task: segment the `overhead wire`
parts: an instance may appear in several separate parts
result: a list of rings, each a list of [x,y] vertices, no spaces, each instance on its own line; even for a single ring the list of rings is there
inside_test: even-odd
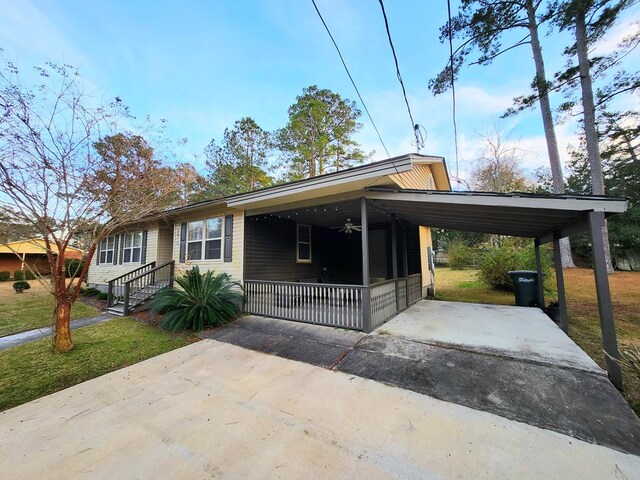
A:
[[[392,157],[391,156],[373,119],[350,72],[342,54],[331,32],[318,7],[315,0],[312,0],[313,5],[338,54],[345,70],[349,78],[372,125],[388,157]]]
[[[451,76],[450,81],[451,81],[452,99],[452,117],[454,133],[455,158],[456,164],[456,180],[459,186],[461,183],[459,175],[459,156],[458,139],[456,105],[455,79],[454,70],[454,62],[453,39],[451,19],[451,4],[450,0],[447,0],[448,26],[449,56],[450,56],[449,60]]]
[[[416,142],[417,149],[420,150],[424,145],[421,139],[420,126],[414,121],[407,95],[405,86],[400,71],[399,64],[395,49],[391,35],[387,16],[383,1],[384,0],[379,0],[379,2],[384,20],[386,32],[394,60],[398,80],[401,86],[402,91],[405,103],[411,123]]]

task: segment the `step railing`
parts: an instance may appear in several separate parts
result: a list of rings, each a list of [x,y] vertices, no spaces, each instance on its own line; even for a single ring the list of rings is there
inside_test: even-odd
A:
[[[150,271],[156,267],[156,261],[144,265],[129,272],[113,279],[108,282],[107,299],[107,309],[123,302],[124,295],[125,283],[141,274]]]
[[[159,291],[167,287],[172,288],[174,283],[175,275],[175,261],[172,260],[156,267],[137,273],[139,274],[127,279],[122,286],[122,294],[121,301],[123,305],[122,314],[127,315],[134,308],[152,297]]]

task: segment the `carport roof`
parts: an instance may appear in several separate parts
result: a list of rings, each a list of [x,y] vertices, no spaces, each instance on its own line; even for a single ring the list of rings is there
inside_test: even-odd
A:
[[[604,212],[606,217],[626,211],[628,199],[601,196],[543,195],[538,194],[512,193],[507,194],[476,192],[450,192],[372,187],[366,189],[366,198],[379,208],[389,214],[393,214],[414,224],[440,228],[534,238],[539,238],[544,242],[553,240],[553,232],[560,236],[565,236],[586,230],[588,212],[593,211]]]

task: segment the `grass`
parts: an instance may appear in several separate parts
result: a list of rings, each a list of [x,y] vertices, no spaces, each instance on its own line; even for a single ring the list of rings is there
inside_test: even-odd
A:
[[[12,287],[13,281],[0,282],[0,337],[24,331],[51,325],[54,306],[53,296],[38,281],[30,281],[31,288],[20,294],[16,294]],[[72,308],[72,320],[100,314],[98,310],[77,300]]]
[[[103,323],[73,331],[74,349],[65,355],[53,352],[50,341],[45,339],[19,346],[0,352],[0,411],[13,407],[82,382],[186,345],[196,340],[197,338],[184,335],[174,335],[128,318],[119,318]]]
[[[589,269],[569,269],[564,271],[569,321],[569,336],[597,363],[604,368],[605,364],[601,341],[601,337],[593,271]],[[633,346],[640,347],[640,283],[640,272],[617,272],[609,278],[614,310],[614,315],[620,350],[623,351]],[[514,305],[513,293],[494,290],[478,281],[476,270],[453,270],[446,268],[439,268],[436,272],[436,296],[439,300]],[[623,394],[636,413],[640,416],[640,378],[632,369],[623,367],[624,383],[624,390]],[[551,279],[545,287],[545,297],[547,302],[557,299],[554,275],[550,275]]]

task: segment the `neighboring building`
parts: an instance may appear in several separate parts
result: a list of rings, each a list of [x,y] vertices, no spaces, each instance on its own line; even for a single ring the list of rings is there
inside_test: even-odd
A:
[[[373,202],[366,203],[365,192],[371,188],[438,190],[450,191],[450,184],[443,158],[411,154],[308,179],[267,188],[230,197],[197,203],[166,212],[161,218],[130,225],[101,242],[90,267],[86,282],[106,292],[111,284],[110,306],[112,311],[126,312],[172,281],[174,268],[178,273],[197,265],[200,269],[227,273],[245,286],[247,312],[297,320],[362,329],[363,302],[379,310],[376,318],[385,320],[389,315],[424,297],[431,282],[429,271],[431,236],[429,227],[394,218]],[[368,262],[363,262],[363,248],[369,251]],[[363,228],[369,232],[365,240],[361,234]]]
[[[47,275],[51,273],[47,256],[46,242],[42,239],[35,238],[12,242],[0,245],[0,271],[10,271],[12,276],[15,271],[19,270],[24,272],[30,266],[32,270],[36,271],[43,275]],[[65,254],[65,259],[81,259],[84,253],[80,250],[72,247],[67,247]],[[54,243],[52,246],[53,254],[57,255],[58,251]]]

